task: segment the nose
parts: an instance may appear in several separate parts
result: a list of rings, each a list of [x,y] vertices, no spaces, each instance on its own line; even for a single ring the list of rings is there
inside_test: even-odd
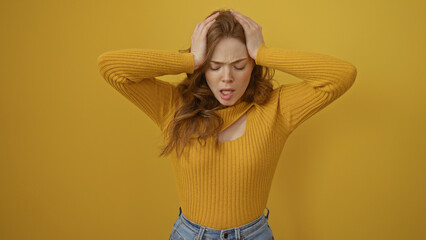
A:
[[[233,81],[233,77],[232,72],[230,68],[231,67],[225,67],[224,70],[224,74],[222,80],[224,82],[231,82]]]

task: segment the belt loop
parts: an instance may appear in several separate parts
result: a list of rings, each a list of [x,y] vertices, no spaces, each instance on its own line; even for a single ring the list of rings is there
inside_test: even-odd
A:
[[[268,221],[269,214],[269,210],[270,209],[266,208],[268,212],[267,213],[266,218]]]
[[[240,228],[237,227],[235,230],[235,236],[236,240],[240,240]]]
[[[198,234],[195,236],[194,240],[201,240],[204,235],[205,231],[205,227],[201,226],[200,225],[200,230]]]
[[[179,216],[180,216],[182,212],[181,207],[180,205],[179,207]]]

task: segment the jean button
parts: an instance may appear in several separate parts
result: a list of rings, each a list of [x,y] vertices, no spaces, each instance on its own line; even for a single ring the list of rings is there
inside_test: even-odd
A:
[[[225,233],[224,236],[224,238],[228,238],[228,233]]]

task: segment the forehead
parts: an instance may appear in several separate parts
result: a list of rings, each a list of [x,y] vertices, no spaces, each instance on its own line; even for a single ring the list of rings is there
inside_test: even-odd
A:
[[[226,62],[231,62],[238,59],[248,57],[248,55],[246,45],[239,40],[235,38],[224,38],[220,40],[220,41],[215,48],[215,49],[212,56],[212,61]]]

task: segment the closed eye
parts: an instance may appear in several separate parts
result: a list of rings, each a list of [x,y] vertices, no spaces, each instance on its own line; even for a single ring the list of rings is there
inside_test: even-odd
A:
[[[234,66],[235,69],[240,71],[245,69],[245,66],[241,67],[238,67]],[[212,67],[208,68],[213,71],[216,71],[220,69],[220,67],[215,67],[217,68]]]

